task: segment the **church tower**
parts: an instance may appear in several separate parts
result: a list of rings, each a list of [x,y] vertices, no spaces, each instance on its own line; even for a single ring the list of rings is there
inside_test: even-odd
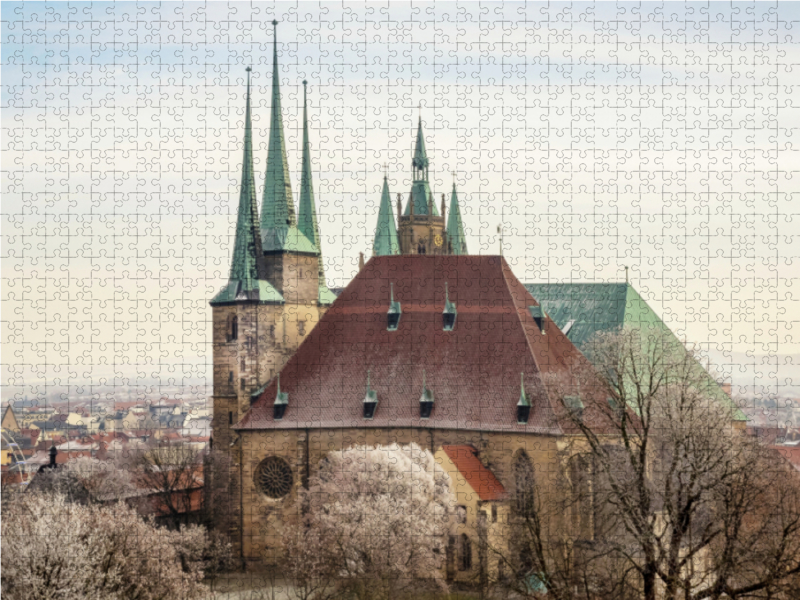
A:
[[[445,220],[445,194],[441,198],[441,210],[437,210],[436,202],[429,183],[429,161],[426,150],[421,118],[420,116],[412,162],[413,180],[407,203],[403,211],[401,198],[398,193],[397,206],[397,228],[393,217],[387,177],[385,175],[373,247],[373,255],[380,256],[400,254],[457,255],[467,254],[466,242],[458,199],[454,182],[451,197],[449,220]]]
[[[444,216],[439,214],[429,183],[428,174],[429,165],[420,116],[414,155],[412,160],[413,182],[404,213],[398,216],[398,238],[401,254],[449,254]],[[444,201],[441,206],[444,210]]]
[[[214,335],[213,343],[214,379],[213,403],[214,407],[213,444],[227,447],[234,438],[232,427],[239,422],[250,407],[251,398],[267,385],[290,358],[335,298],[325,284],[311,174],[310,146],[308,136],[307,110],[304,110],[304,127],[300,222],[298,227],[292,196],[282,119],[276,41],[274,41],[270,133],[265,182],[262,201],[260,228],[254,170],[251,114],[250,67],[248,73],[243,166],[234,248],[228,284],[211,300]]]

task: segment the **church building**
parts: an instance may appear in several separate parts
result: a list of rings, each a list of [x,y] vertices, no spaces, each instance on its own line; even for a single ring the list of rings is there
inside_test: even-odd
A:
[[[396,220],[385,175],[371,258],[337,298],[326,286],[313,186],[308,121],[304,95],[302,163],[299,210],[295,215],[282,122],[277,46],[274,40],[270,134],[265,183],[259,218],[253,162],[249,68],[241,187],[229,282],[211,300],[213,324],[213,447],[229,455],[232,480],[225,505],[233,514],[230,532],[237,554],[248,563],[270,562],[278,556],[283,524],[298,517],[297,495],[328,453],[352,446],[414,442],[430,450],[451,474],[461,519],[449,542],[446,570],[450,579],[470,579],[487,564],[473,539],[479,522],[494,524],[507,508],[521,474],[535,474],[538,486],[563,467],[558,456],[578,434],[568,411],[592,422],[607,399],[605,384],[599,380],[576,382],[574,373],[590,363],[544,308],[515,276],[504,257],[469,255],[455,183],[447,207],[444,194],[438,209],[429,182],[429,165],[421,119],[417,127],[412,186],[404,204],[397,195]],[[548,384],[555,380],[576,392],[567,409]]]

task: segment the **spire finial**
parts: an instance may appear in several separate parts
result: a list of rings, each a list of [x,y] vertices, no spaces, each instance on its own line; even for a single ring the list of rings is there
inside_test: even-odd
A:
[[[627,266],[625,266],[625,281],[627,285],[629,282],[629,267]]]
[[[273,20],[272,23],[274,27],[276,27],[278,23],[278,21],[277,20]]]
[[[449,294],[448,283],[449,282],[445,281],[445,286],[446,302],[449,303]]]
[[[426,371],[424,367],[423,369],[423,386],[422,384],[423,390],[423,394],[426,389]]]
[[[390,282],[390,301],[393,305],[394,302],[393,291],[393,283]]]
[[[277,376],[277,393],[279,396],[281,392],[280,383],[280,371]]]
[[[366,391],[369,392],[370,390],[370,380],[371,370],[369,369],[367,370],[367,374]]]
[[[385,178],[388,178],[388,163],[384,163],[383,168],[384,166],[384,174]]]

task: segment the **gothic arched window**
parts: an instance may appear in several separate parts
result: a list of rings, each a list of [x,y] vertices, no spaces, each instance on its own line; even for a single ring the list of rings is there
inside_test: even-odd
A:
[[[467,535],[468,534],[461,534],[459,541],[458,554],[458,565],[460,571],[469,571],[472,567],[472,548],[471,541]]]
[[[535,508],[535,486],[534,467],[528,455],[524,450],[520,450],[517,455],[514,462],[515,500],[516,508],[519,514],[523,515],[530,514]]]

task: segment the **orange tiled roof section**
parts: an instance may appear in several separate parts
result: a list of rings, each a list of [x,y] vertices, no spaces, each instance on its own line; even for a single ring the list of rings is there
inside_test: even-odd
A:
[[[446,445],[441,447],[467,482],[478,495],[481,501],[490,501],[504,499],[506,492],[504,487],[492,472],[482,464],[474,448],[467,445]]]

